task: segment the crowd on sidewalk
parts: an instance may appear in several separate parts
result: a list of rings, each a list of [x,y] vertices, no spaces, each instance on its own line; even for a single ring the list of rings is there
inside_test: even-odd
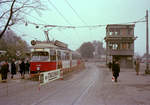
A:
[[[29,72],[30,64],[28,60],[19,60],[17,61],[14,59],[13,58],[11,62],[4,61],[0,62],[0,81],[5,82],[7,82],[7,76],[8,78],[7,74],[10,73],[11,75],[11,79],[15,78],[14,77],[14,75],[15,75],[19,72],[21,76],[20,78],[24,78],[24,76],[27,72],[28,75],[30,71]]]

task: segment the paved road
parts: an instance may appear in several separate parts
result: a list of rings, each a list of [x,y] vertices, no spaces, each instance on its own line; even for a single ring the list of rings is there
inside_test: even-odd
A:
[[[143,80],[148,80],[146,79],[150,77],[139,76],[138,79],[142,78],[141,81],[137,79],[137,78],[134,72],[128,71],[130,72],[126,72],[123,70],[121,70],[122,74],[121,72],[118,83],[115,83],[111,81],[111,73],[103,64],[99,63],[87,63],[86,65],[86,69],[73,72],[65,76],[64,80],[58,80],[51,82],[46,85],[39,87],[38,82],[29,81],[25,80],[14,80],[8,83],[9,84],[4,84],[0,83],[0,105],[149,105],[150,101],[150,91],[149,93],[150,86],[145,82],[141,82]],[[137,86],[144,87],[146,86],[146,89],[142,88],[140,88],[144,90],[137,90]],[[127,80],[126,78],[127,75]]]

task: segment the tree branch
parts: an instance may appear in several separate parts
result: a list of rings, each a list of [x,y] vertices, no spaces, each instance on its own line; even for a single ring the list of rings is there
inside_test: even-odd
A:
[[[0,4],[11,2],[13,1],[10,0],[6,0],[8,1],[0,1]]]
[[[0,34],[0,39],[1,39],[5,32],[8,26],[13,14],[13,7],[15,3],[16,0],[13,0],[10,10],[10,15],[6,24],[3,30]]]

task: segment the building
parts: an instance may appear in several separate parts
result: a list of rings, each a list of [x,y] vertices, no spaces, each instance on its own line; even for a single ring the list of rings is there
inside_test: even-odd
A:
[[[129,25],[123,24],[109,24],[111,25],[107,25],[106,30],[106,35],[105,39],[106,43],[106,63],[110,62],[108,61],[118,60],[120,64],[120,67],[127,68],[132,68],[133,66],[134,47],[134,39],[135,41],[136,37],[134,37],[134,29],[135,25],[131,24],[130,25],[128,24]]]

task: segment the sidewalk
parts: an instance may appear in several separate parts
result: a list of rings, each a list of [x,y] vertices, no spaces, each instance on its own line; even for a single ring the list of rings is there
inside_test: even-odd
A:
[[[101,71],[102,69],[107,76],[104,77],[104,84],[103,88],[102,88],[106,103],[106,105],[149,105],[150,103],[150,75],[146,75],[144,74],[145,70],[145,66],[143,65],[141,65],[140,69],[140,73],[137,77],[135,70],[133,69],[125,69],[121,68],[120,77],[119,75],[118,82],[116,83],[111,81],[112,75],[112,74],[106,66],[101,66],[100,64]]]

